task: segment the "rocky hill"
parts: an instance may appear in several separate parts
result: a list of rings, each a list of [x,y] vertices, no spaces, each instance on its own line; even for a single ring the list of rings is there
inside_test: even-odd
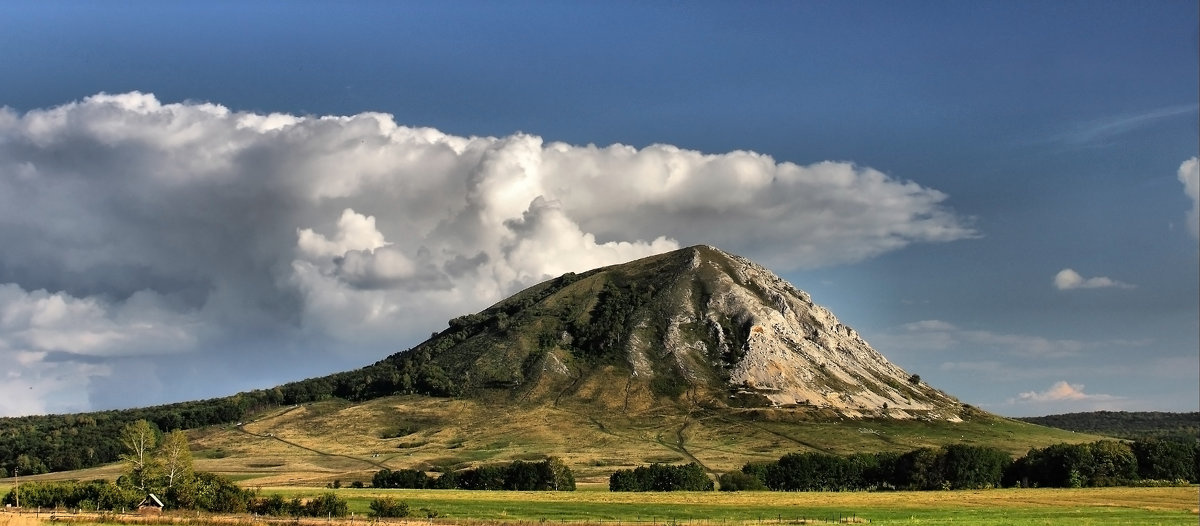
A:
[[[505,396],[528,402],[587,403],[627,411],[673,402],[712,407],[757,408],[788,408],[853,417],[914,418],[957,421],[963,408],[955,399],[923,383],[889,361],[828,310],[814,303],[808,295],[754,262],[707,246],[697,246],[576,275],[568,274],[533,287],[479,313],[452,320],[448,329],[408,352],[427,357],[450,377],[459,393],[471,396]]]

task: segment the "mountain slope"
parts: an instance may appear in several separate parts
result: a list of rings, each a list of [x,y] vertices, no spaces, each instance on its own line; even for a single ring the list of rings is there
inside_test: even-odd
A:
[[[455,383],[455,393],[471,396],[503,396],[527,402],[585,403],[623,410],[644,410],[662,403],[744,408],[782,407],[832,412],[842,416],[957,420],[963,407],[953,398],[922,383],[887,360],[826,309],[814,303],[808,295],[751,261],[707,246],[697,246],[577,275],[569,274],[532,287],[480,313],[451,320],[449,328],[409,352],[427,358]]]

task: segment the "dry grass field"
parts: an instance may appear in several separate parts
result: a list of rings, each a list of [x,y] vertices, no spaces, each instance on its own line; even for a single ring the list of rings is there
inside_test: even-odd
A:
[[[1092,441],[1100,438],[1030,425],[981,413],[958,424],[891,420],[807,419],[803,414],[763,411],[736,414],[674,407],[634,414],[601,411],[585,406],[526,405],[510,402],[403,396],[378,399],[358,405],[336,400],[275,409],[240,424],[188,431],[197,469],[223,475],[261,493],[306,498],[322,493],[329,482],[368,482],[379,468],[456,469],[485,463],[559,456],[575,471],[581,490],[568,493],[350,489],[337,490],[362,523],[371,499],[386,494],[405,501],[420,516],[434,509],[440,516],[434,523],[573,523],[626,522],[745,526],[759,523],[854,518],[879,523],[928,524],[1196,524],[1197,488],[1138,488],[1005,490],[909,493],[608,493],[606,482],[612,471],[655,462],[699,462],[713,474],[736,470],[747,461],[772,460],[793,451],[905,451],[957,442],[998,447],[1017,455],[1052,443]],[[27,477],[21,480],[115,479],[122,471],[119,465]],[[201,523],[246,523],[247,518],[200,518]],[[36,526],[7,517],[3,526]]]
[[[383,468],[457,469],[482,463],[540,459],[550,454],[564,459],[580,481],[602,482],[614,470],[652,463],[698,462],[714,474],[735,470],[748,461],[773,460],[788,452],[816,450],[837,453],[886,450],[903,451],[958,442],[999,447],[1017,455],[1053,443],[1095,440],[1099,438],[1046,428],[986,415],[957,424],[883,420],[856,420],[808,421],[782,413],[761,412],[732,417],[727,413],[666,409],[639,414],[604,412],[582,406],[523,405],[509,402],[405,396],[384,398],[356,405],[337,400],[276,409],[240,425],[189,431],[198,469],[222,474],[251,486],[321,486],[336,480],[369,482],[373,473]],[[109,471],[103,469],[71,474],[71,478],[113,478]]]

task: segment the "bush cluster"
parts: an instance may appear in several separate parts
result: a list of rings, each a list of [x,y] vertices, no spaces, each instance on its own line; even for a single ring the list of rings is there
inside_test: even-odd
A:
[[[378,488],[439,489],[540,491],[575,491],[575,482],[573,474],[569,467],[556,458],[550,458],[540,462],[526,462],[518,460],[506,465],[494,465],[444,473],[438,477],[431,477],[420,471],[412,469],[391,470],[387,469],[376,472],[372,481],[372,486]]]
[[[47,482],[25,482],[20,485],[20,504],[24,507],[62,508],[104,511],[117,511],[133,509],[146,497],[146,493],[128,486],[104,480],[95,480],[86,483],[75,481]],[[210,473],[198,472],[184,483],[172,487],[159,497],[168,508],[186,509],[224,513],[238,513],[248,511],[255,500],[253,491],[242,489],[229,480]],[[16,505],[16,487],[8,492],[0,503]]]
[[[288,500],[277,494],[264,498],[253,499],[247,511],[261,515],[276,516],[307,517],[345,517],[348,513],[348,503],[333,493],[325,493],[306,501],[296,498]]]
[[[655,463],[649,466],[642,466],[629,470],[618,470],[610,476],[609,487],[610,491],[713,491],[714,483],[707,475],[701,466],[695,463],[691,463],[684,465],[671,465]]]
[[[103,480],[96,480],[88,482],[71,481],[55,482],[25,482],[20,485],[20,504],[27,508],[56,508],[79,509],[87,511],[119,511],[135,508],[145,496],[139,492],[128,488],[122,488],[109,481]],[[13,487],[0,503],[4,505],[16,505],[16,487]]]

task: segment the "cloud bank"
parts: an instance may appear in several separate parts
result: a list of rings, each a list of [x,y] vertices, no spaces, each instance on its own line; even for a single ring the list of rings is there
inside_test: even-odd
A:
[[[21,113],[0,109],[0,288],[0,361],[20,364],[0,389],[0,399],[24,401],[0,406],[2,414],[79,410],[100,406],[136,405],[196,395],[163,378],[184,363],[195,377],[220,372],[257,386],[348,364],[359,365],[416,343],[455,315],[474,311],[546,278],[705,242],[746,255],[782,271],[859,261],[915,243],[946,242],[976,235],[968,222],[944,207],[946,194],[848,162],[823,162],[802,166],[744,150],[712,155],[670,146],[573,146],[522,133],[504,137],[461,137],[397,124],[390,115],[304,116],[242,112],[211,103],[163,103],[149,93],[100,94],[57,107]],[[115,390],[128,370],[159,390],[134,401]],[[249,366],[285,355],[295,358],[265,370]]]
[[[1106,277],[1097,277],[1085,278],[1073,269],[1065,268],[1056,274],[1053,281],[1055,287],[1059,290],[1088,289],[1101,288],[1109,288],[1130,289],[1135,287],[1131,284],[1125,283]]]

